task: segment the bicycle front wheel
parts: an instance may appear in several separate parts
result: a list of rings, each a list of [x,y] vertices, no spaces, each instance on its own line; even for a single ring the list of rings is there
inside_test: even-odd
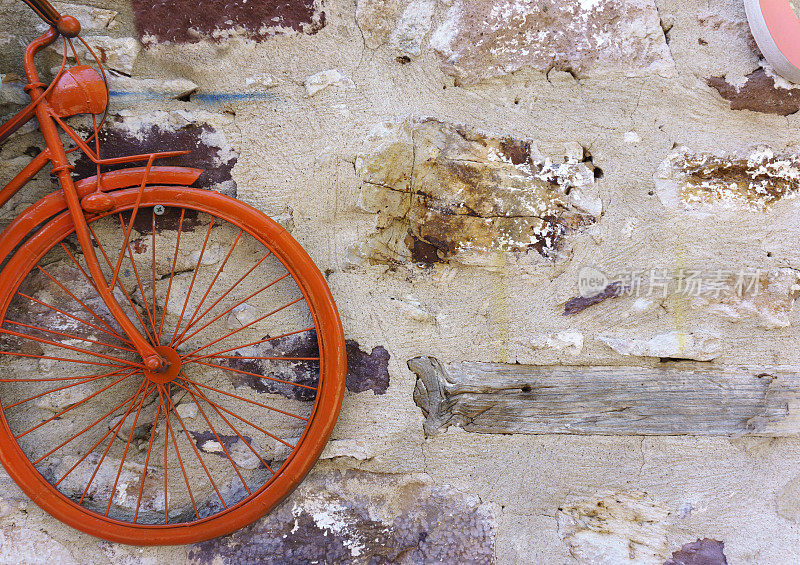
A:
[[[97,255],[109,283],[118,260],[123,261],[113,292],[131,320],[172,365],[166,373],[147,372],[131,344],[99,297],[76,239],[71,218],[65,213],[48,223],[19,249],[0,274],[0,457],[9,474],[38,505],[62,521],[89,534],[117,542],[142,545],[191,543],[232,532],[266,514],[302,480],[321,452],[334,426],[343,396],[346,367],[344,339],[336,308],[324,278],[304,250],[281,226],[248,205],[215,193],[187,187],[146,187],[134,215],[139,189],[113,192],[114,209],[88,220]],[[127,245],[124,233],[133,220]]]

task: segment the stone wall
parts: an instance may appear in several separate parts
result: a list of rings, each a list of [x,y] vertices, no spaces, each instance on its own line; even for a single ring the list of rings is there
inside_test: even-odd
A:
[[[197,184],[235,196],[278,219],[306,249],[328,278],[348,339],[348,392],[332,440],[307,481],[276,511],[234,535],[189,547],[136,548],[103,542],[69,529],[37,508],[0,471],[0,563],[236,563],[379,562],[659,564],[794,563],[800,550],[800,446],[796,396],[800,235],[800,89],[777,77],[761,57],[750,33],[741,1],[611,0],[292,0],[279,3],[236,0],[88,0],[56,7],[77,16],[110,71],[111,112],[103,140],[119,154],[165,146],[195,150],[180,162],[208,169]],[[11,114],[24,100],[20,81],[22,48],[35,34],[37,20],[19,1],[0,0],[0,114]],[[12,177],[43,144],[28,127],[1,148],[0,183]],[[663,383],[628,399],[596,378],[631,374],[638,384]],[[3,223],[52,186],[43,173],[0,216]],[[446,369],[439,377],[425,377],[418,360],[431,358]],[[540,385],[557,379],[565,397],[538,395]],[[665,424],[671,406],[688,396],[694,404]],[[44,57],[43,69],[59,64],[55,48]],[[706,410],[712,425],[696,423]],[[688,388],[667,386],[679,378]]]

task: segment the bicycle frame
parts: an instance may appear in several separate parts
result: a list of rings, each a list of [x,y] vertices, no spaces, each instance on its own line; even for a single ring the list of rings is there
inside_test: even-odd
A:
[[[125,234],[125,243],[122,247],[110,281],[106,280],[94,249],[87,219],[108,209],[111,199],[103,193],[110,188],[139,186],[140,195],[149,180],[171,183],[193,183],[201,171],[176,167],[153,167],[154,159],[184,155],[188,151],[176,151],[135,155],[103,160],[66,124],[53,107],[59,105],[58,92],[52,89],[64,72],[64,63],[49,87],[41,82],[34,64],[34,56],[63,35],[54,25],[48,31],[30,43],[25,52],[24,65],[28,84],[25,88],[31,99],[30,104],[0,128],[0,142],[34,117],[38,122],[47,147],[21,170],[0,192],[0,207],[4,204],[50,162],[52,166],[51,174],[57,176],[61,189],[59,199],[63,209],[68,210],[75,227],[75,232],[90,274],[104,303],[143,359],[144,366],[147,370],[160,373],[168,370],[169,364],[142,335],[114,298],[113,293],[135,218],[138,205],[133,209]],[[83,183],[80,192],[71,176],[72,166],[68,163],[67,153],[59,133],[60,127],[98,167],[98,175],[88,183]],[[0,236],[0,260],[5,259],[18,241],[22,226],[28,225],[27,214],[35,205],[19,216]],[[129,169],[129,174],[117,174],[110,187],[105,186],[106,177],[115,173],[100,174],[99,166],[145,161],[145,168]],[[107,91],[104,99],[95,93],[83,91],[87,104],[104,107],[107,103]],[[77,31],[73,34],[63,34],[65,38],[77,36]],[[68,16],[61,16],[61,21],[70,21]],[[99,151],[99,144],[95,138],[95,146]]]
[[[173,151],[104,159],[100,155],[100,133],[108,100],[107,84],[95,66],[84,65],[73,47],[75,65],[66,68],[67,50],[81,29],[76,19],[61,15],[45,0],[24,0],[51,28],[28,46],[24,61],[30,104],[0,128],[0,143],[27,121],[37,119],[46,145],[0,192],[1,206],[49,163],[61,186],[21,212],[0,234],[0,332],[5,335],[0,387],[0,461],[26,494],[52,516],[77,529],[114,542],[142,545],[195,543],[230,533],[254,521],[276,506],[303,479],[319,457],[333,429],[345,394],[346,348],[341,322],[326,279],[303,248],[284,228],[253,207],[222,194],[189,186],[202,174],[200,169],[153,166],[156,159],[189,153]],[[39,81],[34,56],[60,38],[64,46],[61,66],[49,86]],[[207,462],[195,431],[208,429],[217,440],[230,466]],[[74,181],[68,155],[77,148],[95,165],[96,175]],[[80,136],[65,120],[80,113],[89,117],[92,133]],[[192,399],[202,420],[187,424],[178,406]],[[240,387],[238,374],[263,380],[263,386]],[[234,443],[252,452],[245,461],[227,450]],[[35,406],[59,409],[43,419],[30,411]],[[140,165],[101,172],[101,166],[136,162]],[[208,245],[212,238],[223,241],[224,258]],[[104,302],[116,323],[94,305]],[[131,272],[119,272],[126,253]],[[84,258],[72,252],[76,236]],[[251,321],[237,315],[245,303]],[[144,225],[130,242],[134,222]],[[126,463],[138,467],[121,479]],[[235,435],[219,436],[214,425]],[[109,331],[85,319],[88,313]],[[111,291],[125,294],[118,304]]]

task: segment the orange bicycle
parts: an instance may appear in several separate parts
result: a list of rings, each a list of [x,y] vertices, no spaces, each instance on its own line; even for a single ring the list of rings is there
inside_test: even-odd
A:
[[[49,162],[61,188],[19,214],[0,235],[0,457],[9,474],[34,502],[61,521],[92,535],[127,544],[187,544],[229,533],[266,514],[300,482],[322,452],[338,416],[344,390],[346,362],[342,325],[325,279],[300,245],[280,225],[248,205],[214,192],[190,187],[202,170],[154,165],[155,160],[186,153],[174,151],[101,159],[98,116],[107,110],[108,92],[102,67],[80,64],[72,40],[81,41],[79,21],[56,11],[46,0],[24,0],[51,28],[27,46],[24,63],[31,103],[0,128],[0,143],[35,117],[47,147],[0,191],[1,206]],[[64,51],[60,69],[48,85],[39,80],[33,57],[60,38]],[[68,153],[81,150],[97,167],[95,176],[74,181]],[[91,117],[93,133],[84,140],[65,120],[79,114]],[[103,167],[137,162],[145,165],[104,172]],[[68,48],[78,65],[66,66]],[[60,131],[75,145],[65,148]]]

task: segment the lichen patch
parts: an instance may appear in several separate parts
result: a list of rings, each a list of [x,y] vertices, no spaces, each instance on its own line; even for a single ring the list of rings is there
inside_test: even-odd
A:
[[[446,486],[436,485],[425,475],[369,473],[361,471],[335,472],[312,474],[278,507],[262,519],[230,535],[189,546],[189,563],[200,565],[222,562],[240,562],[290,565],[312,563],[444,563],[483,564],[494,562],[495,532],[494,520],[487,505],[480,504],[476,497],[467,497]]]

